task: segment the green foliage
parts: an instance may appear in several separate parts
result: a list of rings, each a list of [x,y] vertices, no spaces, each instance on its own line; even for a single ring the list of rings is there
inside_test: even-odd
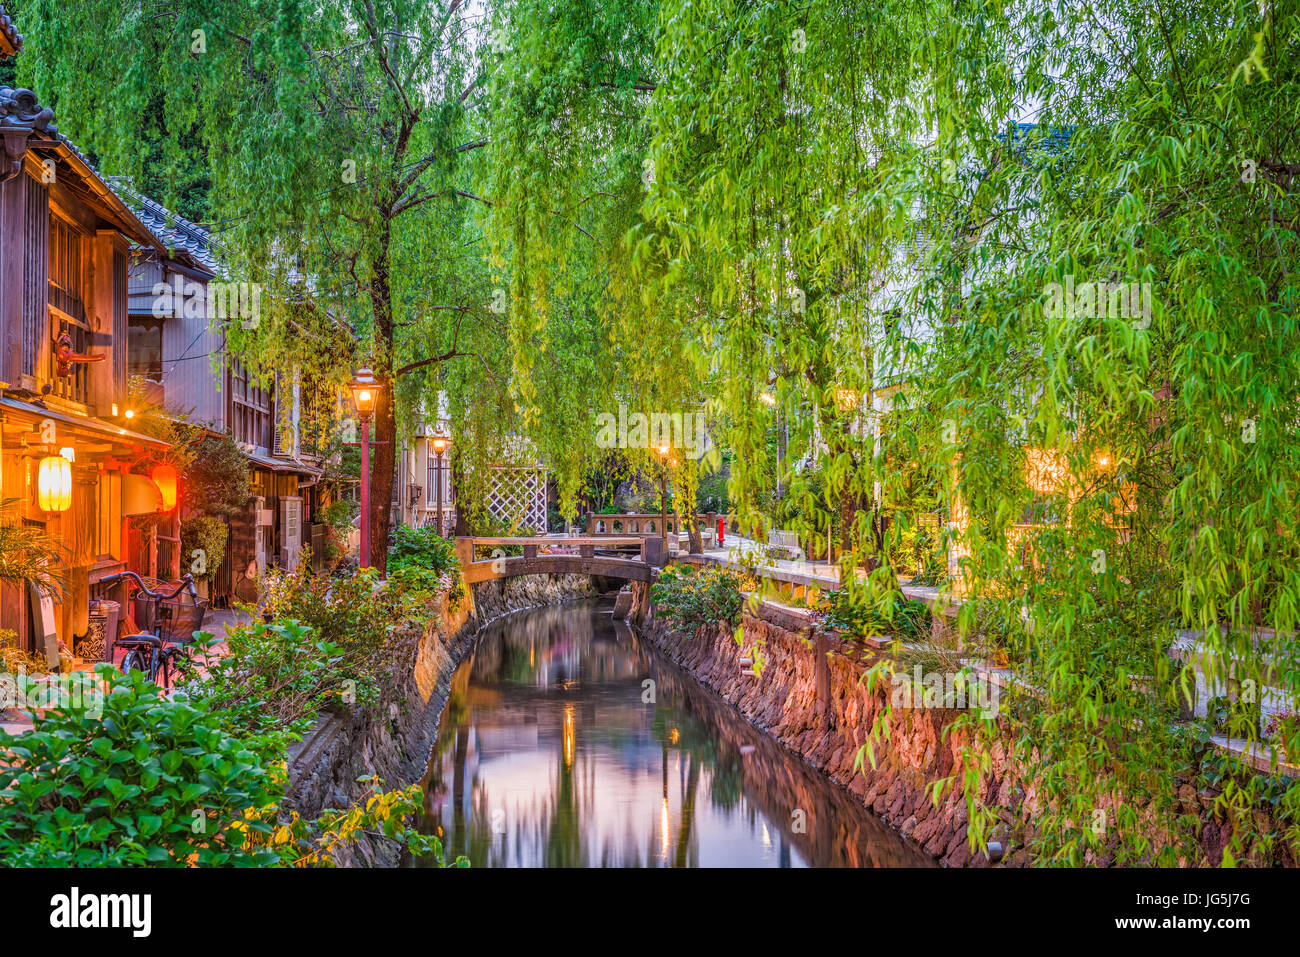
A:
[[[17,633],[7,629],[0,629],[0,673],[11,676],[24,672],[29,675],[48,673],[49,666],[44,656],[31,653],[19,647],[17,643]],[[0,692],[0,699],[5,696]]]
[[[0,860],[11,866],[189,865],[262,866],[278,862],[276,854],[250,846],[249,833],[268,833],[271,825],[246,814],[279,802],[284,783],[255,745],[233,735],[221,718],[180,697],[168,701],[139,673],[124,675],[107,665],[97,669],[111,690],[104,696],[102,717],[85,708],[52,708],[36,715],[33,731],[15,736],[0,731],[0,799],[7,808],[0,822]]]
[[[210,516],[202,515],[187,519],[181,523],[181,553],[192,570],[194,553],[198,549],[203,555],[205,572],[194,576],[198,579],[212,578],[216,574],[224,558],[229,534],[229,529],[226,523],[220,519]]]
[[[15,514],[20,500],[12,498],[0,499],[0,584],[23,588],[30,582],[34,582],[44,593],[55,593],[62,590],[63,582],[62,567],[67,553],[61,544],[46,534],[43,528],[24,524]]]
[[[348,649],[321,638],[319,631],[300,621],[285,617],[270,624],[256,620],[227,628],[225,651],[214,654],[214,636],[201,634],[190,654],[204,665],[204,674],[185,686],[188,693],[228,721],[232,734],[241,730],[280,739],[282,745],[307,730],[318,711],[335,704],[370,705],[380,698],[373,655]]]
[[[928,636],[932,615],[924,603],[906,598],[900,591],[890,590],[877,597],[867,589],[851,586],[843,589],[822,592],[818,610],[821,614],[823,627],[843,632],[852,637],[878,637],[897,636],[905,640],[914,641]]]
[[[189,510],[213,517],[228,518],[240,513],[246,506],[252,494],[249,478],[248,458],[230,436],[206,434],[194,444],[192,459],[183,471],[180,486],[182,504]],[[209,561],[212,568],[221,563]]]
[[[292,620],[310,626],[314,634],[340,651],[342,657],[336,668],[357,682],[358,689],[374,684],[380,687],[393,686],[420,629],[435,609],[425,593],[379,582],[377,569],[367,568],[352,576],[336,578],[314,573],[307,562],[300,562],[298,568],[289,574],[270,567],[259,581],[263,612],[278,620]],[[248,608],[249,613],[258,614],[258,609]]]
[[[434,526],[417,527],[398,525],[392,530],[388,565],[389,569],[419,568],[440,576],[459,569],[454,542],[440,536]]]
[[[693,634],[702,626],[716,626],[724,622],[734,627],[739,624],[744,605],[742,590],[745,579],[740,573],[717,565],[709,564],[697,569],[688,563],[667,566],[661,574],[659,581],[651,587],[651,598],[657,609],[657,615],[666,621],[673,630],[688,636]]]
[[[422,833],[413,823],[422,810],[423,792],[418,785],[391,791],[384,790],[382,780],[367,775],[358,780],[370,783],[370,792],[352,807],[345,809],[327,809],[315,820],[309,821],[292,812],[287,823],[278,822],[270,835],[260,839],[277,851],[284,862],[299,867],[335,867],[334,853],[364,835],[377,833],[399,844],[404,852],[414,857],[431,857],[444,867],[469,868],[469,860],[461,855],[451,862],[444,862],[442,844],[438,836]]]
[[[106,664],[97,671],[108,687],[100,708],[66,706],[37,712],[33,731],[15,736],[0,731],[0,797],[8,812],[0,818],[0,862],[9,867],[180,866],[333,866],[335,853],[364,834],[383,833],[413,855],[442,859],[441,842],[414,827],[423,796],[419,786],[384,792],[381,781],[371,780],[370,792],[353,807],[326,811],[315,821],[279,812],[285,789],[284,743],[294,736],[258,714],[260,704],[222,686],[243,669],[232,663],[192,700],[181,694],[166,698],[137,671],[126,676]],[[267,631],[231,647],[232,657],[258,668],[265,657],[260,649],[247,659],[248,648],[271,635]],[[282,704],[284,691],[264,684],[257,688]],[[305,635],[290,622],[284,633],[301,641]],[[469,866],[462,857],[453,866]]]

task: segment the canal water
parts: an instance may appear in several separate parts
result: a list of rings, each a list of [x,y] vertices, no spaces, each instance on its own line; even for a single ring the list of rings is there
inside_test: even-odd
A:
[[[426,777],[423,830],[442,834],[447,859],[464,854],[474,867],[814,867],[927,866],[931,859],[867,812],[856,800],[748,723],[729,706],[612,617],[612,599],[568,603],[516,613],[487,627],[455,675]]]

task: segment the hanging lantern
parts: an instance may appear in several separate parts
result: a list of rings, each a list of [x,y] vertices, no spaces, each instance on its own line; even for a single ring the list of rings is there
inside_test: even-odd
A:
[[[159,490],[162,498],[162,511],[169,512],[177,505],[178,475],[176,469],[170,464],[159,464],[152,469],[150,477]]]
[[[72,483],[70,462],[61,455],[43,457],[38,464],[38,504],[41,509],[48,512],[64,512],[70,507]]]

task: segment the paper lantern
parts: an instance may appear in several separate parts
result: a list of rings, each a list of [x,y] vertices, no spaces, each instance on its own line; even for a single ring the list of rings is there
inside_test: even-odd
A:
[[[158,464],[151,472],[151,479],[158,488],[162,498],[162,511],[169,512],[177,505],[178,477],[176,469],[168,464]]]
[[[64,512],[70,507],[72,483],[71,474],[71,466],[68,460],[60,455],[43,457],[38,464],[38,503],[40,508],[49,512]]]

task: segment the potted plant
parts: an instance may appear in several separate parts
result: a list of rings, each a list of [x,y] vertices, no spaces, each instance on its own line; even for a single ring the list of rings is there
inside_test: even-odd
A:
[[[24,525],[17,513],[18,498],[0,499],[0,586],[24,587],[31,584],[44,594],[62,593],[62,570],[63,548],[40,527]],[[45,662],[42,657],[30,654],[19,648],[13,632],[0,632],[0,663],[7,672],[17,671],[20,664],[30,673],[45,669]]]

